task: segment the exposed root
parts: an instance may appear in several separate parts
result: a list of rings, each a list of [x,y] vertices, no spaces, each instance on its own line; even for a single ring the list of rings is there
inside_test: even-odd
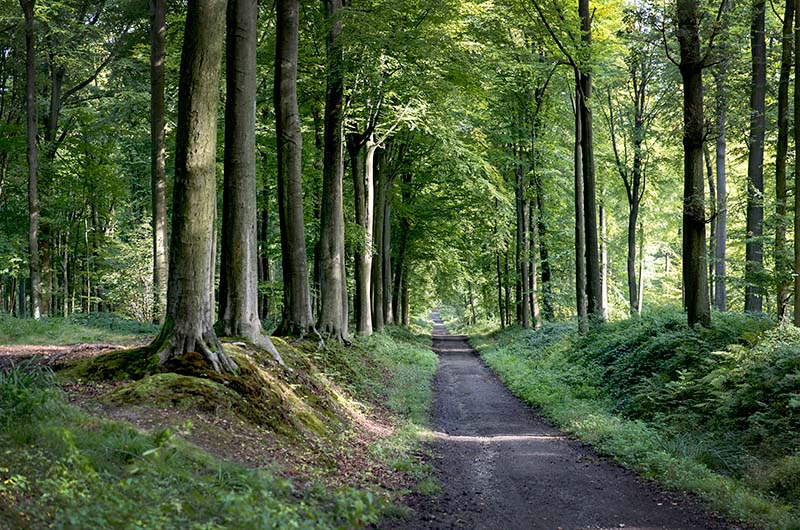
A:
[[[265,350],[270,353],[276,362],[284,368],[289,369],[282,359],[282,357],[268,336],[261,333],[256,333],[253,337],[249,337],[253,344]]]
[[[158,353],[160,366],[172,359],[177,358],[191,352],[198,352],[208,361],[216,372],[220,373],[224,371],[234,372],[239,368],[236,364],[227,354],[212,329],[203,331],[193,326],[175,326],[168,341]]]

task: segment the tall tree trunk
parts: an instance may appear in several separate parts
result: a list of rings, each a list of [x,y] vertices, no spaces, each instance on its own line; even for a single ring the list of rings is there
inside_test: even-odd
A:
[[[223,335],[245,338],[270,352],[277,361],[282,363],[282,359],[269,338],[263,334],[258,312],[258,265],[256,159],[256,66],[258,6],[257,0],[228,0],[226,19],[226,94],[222,242],[218,331]]]
[[[549,259],[549,250],[547,242],[547,228],[544,216],[544,194],[541,179],[535,173],[533,181],[535,187],[537,212],[537,227],[539,247],[540,266],[542,301],[542,312],[544,319],[550,321],[554,320],[553,296],[551,283],[552,275]]]
[[[167,302],[167,315],[161,338],[171,330],[171,338],[159,353],[161,362],[192,352],[200,352],[216,371],[237,369],[236,365],[224,351],[213,328],[213,289],[212,278],[214,266],[214,221],[216,206],[216,188],[217,106],[219,95],[219,80],[226,5],[225,0],[190,0],[187,12],[180,71],[178,119],[176,133],[175,177],[172,230]]]
[[[20,4],[24,14],[25,22],[26,68],[27,143],[28,187],[29,231],[29,264],[31,287],[31,309],[32,317],[38,320],[41,315],[41,278],[38,234],[39,229],[38,170],[37,123],[37,98],[36,85],[37,67],[35,46],[36,40],[34,14],[35,0],[20,0]]]
[[[509,261],[510,247],[510,242],[507,242],[507,246],[504,255],[504,293],[505,319],[509,326],[512,322],[511,315],[510,270]]]
[[[599,207],[600,241],[599,239],[600,249],[601,279],[601,304],[604,309],[603,318],[608,319],[607,309],[608,311],[608,256],[606,226],[606,214],[604,205],[601,203]]]
[[[764,191],[763,172],[765,121],[766,65],[765,21],[765,10],[766,4],[764,0],[756,0],[752,5],[751,42],[752,71],[750,101],[750,124],[748,170],[748,191],[746,229],[745,312],[761,312],[763,308],[762,292],[763,252],[763,243],[761,239],[763,232],[763,195]]]
[[[644,274],[644,257],[643,253],[644,241],[644,232],[643,227],[640,223],[639,230],[639,258],[638,275],[639,281],[638,288],[637,315],[641,316],[643,308]]]
[[[709,258],[708,263],[709,299],[712,300],[715,298],[714,259],[714,244],[717,231],[715,206],[716,202],[716,192],[715,181],[710,153],[707,142],[705,142],[703,151],[706,168],[706,172],[709,189],[709,202],[712,206],[711,211],[709,227],[708,249],[707,253]]]
[[[388,179],[385,200],[382,245],[380,250],[383,254],[382,261],[383,302],[384,324],[387,325],[394,324],[394,316],[392,312],[392,272],[391,249],[392,232],[391,229],[392,203],[394,179],[394,175],[390,175]]]
[[[268,245],[270,228],[269,185],[265,182],[260,193],[262,206],[259,213],[258,232],[259,247],[258,248],[258,266],[259,282],[272,282],[272,269],[267,250]],[[270,291],[261,293],[259,300],[259,315],[262,320],[271,317],[271,300]]]
[[[800,237],[797,236],[800,234],[800,164],[796,163],[800,160],[800,127],[796,126],[800,123],[800,76],[795,75],[794,82],[794,124],[795,164],[794,175],[795,179],[794,242],[794,310],[793,319],[795,326],[800,326]],[[794,50],[800,50],[800,4],[795,4]]]
[[[361,229],[361,240],[355,252],[355,277],[356,289],[354,301],[356,326],[356,330],[358,334],[367,336],[372,334],[371,282],[373,255],[373,223],[374,201],[374,156],[377,146],[370,138],[366,140],[366,149],[361,140],[352,135],[347,137],[347,145],[354,185],[356,223]]]
[[[278,195],[284,288],[282,320],[275,333],[281,335],[298,335],[302,337],[313,329],[305,237],[302,183],[302,138],[297,98],[297,78],[299,27],[299,0],[279,1],[277,8],[276,71],[274,83],[274,93],[277,141]]]
[[[596,187],[595,168],[593,145],[593,131],[591,102],[592,90],[592,76],[588,67],[585,71],[579,71],[578,107],[581,114],[581,121],[583,178],[585,238],[586,276],[586,293],[587,313],[593,321],[604,321],[604,308],[602,304],[601,293],[600,264],[598,244]],[[587,48],[591,47],[591,25],[592,15],[589,9],[589,0],[579,0],[579,15],[581,19],[581,41],[583,46]]]
[[[525,197],[525,170],[520,159],[522,155],[516,147],[515,152],[516,163],[514,168],[515,182],[516,224],[516,268],[518,319],[518,323],[524,327],[530,327],[530,315],[527,256],[528,235],[527,224],[527,213]]]
[[[152,312],[154,322],[163,323],[164,319],[168,266],[167,253],[167,227],[165,162],[166,158],[164,105],[165,77],[165,43],[166,33],[165,0],[150,0],[150,26],[151,49],[150,61],[151,83],[151,182],[153,269],[153,289]]]
[[[401,293],[402,299],[401,303],[402,309],[402,326],[408,327],[410,323],[410,302],[409,298],[408,275],[408,270],[404,273]]]
[[[386,154],[384,150],[375,160],[376,189],[375,198],[374,225],[373,229],[375,252],[372,270],[371,294],[372,300],[372,321],[374,331],[382,331],[385,323],[383,309],[384,305],[383,278],[384,260],[383,247],[385,212],[387,188],[386,161]]]
[[[789,278],[791,264],[786,246],[787,218],[787,187],[786,182],[789,129],[789,85],[791,72],[793,47],[792,40],[794,9],[795,0],[786,0],[785,5],[782,34],[782,48],[780,72],[778,91],[778,115],[777,119],[778,133],[776,152],[776,219],[775,252],[776,302],[778,320],[784,320],[788,317],[787,313],[790,293],[789,288]]]
[[[529,241],[527,245],[528,249],[528,285],[530,293],[529,300],[531,311],[531,320],[534,328],[537,329],[541,328],[541,315],[538,297],[536,252],[535,254],[537,237],[536,222],[536,210],[532,201],[528,201],[528,216],[527,225],[529,229]]]
[[[320,259],[320,284],[321,306],[317,329],[324,334],[344,341],[348,341],[348,307],[345,272],[343,193],[343,146],[342,131],[343,109],[343,49],[339,38],[343,25],[339,17],[343,4],[342,0],[323,0],[328,22],[328,32],[326,36],[327,63],[326,82],[326,98],[324,120],[324,139],[323,184],[320,229],[321,254]]]
[[[705,129],[704,118],[702,71],[704,67],[700,46],[699,25],[699,0],[677,0],[677,11],[681,61],[679,67],[683,83],[684,156],[683,255],[683,282],[688,323],[691,326],[698,324],[710,326],[711,321],[708,297],[706,264],[703,150]]]
[[[714,279],[715,283],[714,296],[714,307],[720,311],[725,311],[727,303],[726,288],[726,251],[727,229],[727,192],[726,169],[726,121],[727,101],[725,96],[726,90],[724,72],[718,72],[716,76],[716,95],[717,117],[716,123],[717,135],[715,148],[716,156],[715,164],[716,168],[716,219],[714,249]]]
[[[582,115],[579,102],[580,98],[580,88],[577,87],[575,105],[575,137],[574,160],[574,195],[575,217],[575,257],[576,297],[577,313],[580,329],[585,330],[587,323],[586,282],[586,267],[585,254],[586,244],[585,239],[583,174]],[[580,77],[576,69],[576,78]]]

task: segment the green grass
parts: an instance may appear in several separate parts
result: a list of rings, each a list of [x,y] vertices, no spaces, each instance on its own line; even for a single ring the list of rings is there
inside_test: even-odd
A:
[[[105,420],[65,404],[56,376],[46,368],[28,362],[0,374],[0,528],[132,528],[351,529],[377,522],[382,516],[403,514],[385,491],[327,487],[310,478],[297,485],[266,469],[250,469],[218,459],[185,441],[181,431],[192,429],[190,423],[179,429],[144,433],[123,422]],[[427,423],[437,356],[429,349],[430,339],[391,326],[382,334],[357,341],[352,349],[333,342],[320,351],[313,343],[298,343],[296,348],[277,340],[287,354],[283,357],[297,368],[291,374],[293,392],[311,399],[330,400],[367,410],[375,403],[387,403],[394,416],[395,433],[375,444],[370,456],[416,477],[420,491],[435,491],[427,464],[422,463],[420,433]],[[219,383],[173,374],[157,374],[115,391],[113,397],[124,400],[132,392],[154,395],[180,387],[180,405],[203,408],[205,394],[194,389]],[[74,332],[50,321],[33,324],[27,331],[52,328],[55,336],[64,337]],[[236,403],[247,397],[235,395],[234,389],[223,388]],[[336,443],[336,436],[318,438],[317,443]],[[156,406],[171,406],[167,396]],[[322,468],[319,473],[309,472],[308,476],[325,476]],[[296,428],[290,421],[284,428]],[[186,380],[196,380],[187,387]]]
[[[758,528],[800,529],[800,453],[797,446],[800,411],[800,331],[775,326],[770,320],[731,314],[715,314],[715,327],[709,330],[691,330],[684,325],[681,312],[660,311],[640,319],[611,323],[580,336],[572,323],[547,324],[539,331],[512,328],[500,333],[474,337],[473,344],[511,390],[567,431],[592,444],[599,451],[675,490],[693,491],[716,510]]]
[[[135,338],[150,338],[158,333],[158,326],[124,319],[107,313],[86,315],[76,314],[67,319],[58,317],[44,318],[39,320],[21,319],[7,315],[0,315],[0,344],[5,345],[27,344],[42,345],[57,345],[87,342],[113,342]]]

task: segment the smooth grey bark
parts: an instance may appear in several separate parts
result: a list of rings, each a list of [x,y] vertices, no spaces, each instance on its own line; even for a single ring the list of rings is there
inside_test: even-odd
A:
[[[364,137],[352,134],[346,140],[354,186],[354,198],[356,223],[361,229],[361,240],[355,251],[355,268],[354,275],[356,291],[354,298],[354,308],[357,334],[367,336],[373,334],[371,294],[373,253],[373,219],[375,195],[374,176],[374,156],[378,146],[370,134]]]
[[[514,181],[516,224],[516,286],[517,322],[524,327],[530,327],[530,309],[528,263],[528,247],[527,210],[525,197],[526,189],[525,169],[521,160],[521,153],[519,147],[515,145],[514,154],[516,159],[514,167]]]
[[[714,261],[714,244],[717,231],[715,206],[716,202],[716,193],[715,180],[710,153],[707,142],[704,145],[703,154],[706,167],[706,172],[709,189],[709,203],[713,206],[710,206],[710,215],[708,245],[708,254],[709,258],[708,263],[709,299],[713,300],[715,296]]]
[[[216,202],[217,105],[219,97],[219,82],[226,4],[225,0],[190,0],[188,4],[180,68],[172,231],[166,317],[164,331],[171,331],[171,336],[159,354],[162,363],[190,352],[200,352],[216,371],[233,371],[238,367],[225,352],[218,340],[213,327],[213,316],[214,226]]]
[[[542,324],[541,317],[541,313],[539,305],[538,288],[537,281],[538,270],[535,250],[537,245],[536,214],[536,210],[533,201],[528,200],[528,216],[527,225],[529,229],[528,256],[528,286],[530,291],[529,300],[531,311],[531,323],[535,329],[540,329]]]
[[[689,326],[700,324],[707,327],[711,322],[707,283],[705,232],[705,213],[703,147],[705,133],[702,72],[705,65],[701,51],[699,29],[699,0],[677,0],[678,37],[680,46],[680,70],[683,88],[683,102],[684,192],[683,219],[683,271],[684,301]]]
[[[382,255],[383,308],[384,320],[385,325],[394,324],[393,306],[392,299],[392,254],[391,250],[392,232],[392,201],[395,175],[391,174],[386,183],[383,230],[382,244],[380,248]]]
[[[343,7],[343,0],[322,0],[326,13],[328,28],[326,36],[327,67],[326,76],[326,93],[324,119],[324,137],[323,182],[320,227],[320,288],[321,304],[317,327],[319,333],[347,342],[348,338],[348,301],[346,289],[343,196],[343,178],[344,166],[342,129],[343,111],[343,52],[341,40],[342,22],[338,17]]]
[[[151,130],[151,183],[153,278],[153,295],[152,314],[154,322],[163,323],[164,318],[168,272],[167,241],[166,181],[165,170],[166,155],[164,105],[165,99],[165,41],[166,35],[165,0],[150,0],[150,30],[151,52],[150,58],[151,92],[150,126]]]
[[[716,208],[714,247],[714,307],[720,311],[725,311],[727,306],[726,279],[726,251],[727,229],[727,203],[726,144],[726,116],[727,108],[726,89],[724,73],[718,72],[716,76],[716,105],[717,106],[715,156],[716,190]]]
[[[766,4],[765,0],[755,0],[752,5],[751,39],[751,54],[752,64],[750,102],[750,121],[748,169],[748,192],[747,197],[745,267],[745,312],[761,312],[763,308],[762,276],[763,272],[763,202],[764,186],[763,171],[765,124],[766,66],[765,15]]]
[[[31,286],[31,314],[33,318],[38,320],[41,315],[41,278],[39,244],[38,154],[37,137],[38,128],[36,82],[37,71],[35,22],[34,17],[35,0],[20,0],[20,4],[24,14],[25,24],[26,72],[26,109],[28,184],[28,212],[29,228],[28,232],[29,252],[29,267]]]
[[[551,321],[555,318],[553,305],[552,280],[552,273],[549,258],[549,248],[547,240],[547,226],[545,222],[544,209],[544,192],[542,184],[538,174],[534,174],[533,181],[536,193],[537,227],[538,243],[539,241],[540,274],[542,298],[542,315],[545,320]]]
[[[574,172],[575,241],[575,279],[577,314],[580,330],[586,330],[587,320],[586,283],[585,239],[583,174],[582,117],[578,102],[580,98],[578,82],[576,78],[575,121]]]
[[[371,294],[372,298],[372,322],[374,331],[379,332],[383,330],[385,324],[383,308],[384,302],[383,281],[384,255],[382,251],[384,232],[383,225],[385,218],[387,179],[386,171],[387,161],[387,155],[384,149],[375,159],[375,167],[374,172],[376,179],[374,222],[373,232],[374,236],[375,253],[372,268]]]
[[[274,95],[277,141],[278,188],[277,193],[280,225],[284,290],[282,319],[276,331],[277,335],[296,335],[301,337],[314,330],[308,275],[308,264],[305,239],[302,181],[302,138],[297,98],[297,78],[299,35],[299,0],[282,0],[277,3],[277,23]]]
[[[789,281],[791,270],[791,261],[788,254],[786,238],[788,220],[787,215],[787,185],[786,181],[789,132],[789,87],[792,64],[793,36],[794,0],[786,0],[784,14],[782,32],[782,46],[778,92],[778,114],[777,118],[778,134],[776,150],[776,171],[775,175],[776,189],[775,273],[776,283],[776,312],[779,320],[784,320],[788,317],[787,313],[790,296]]]
[[[269,338],[263,333],[258,311],[257,200],[256,171],[256,67],[258,7],[258,0],[228,0],[226,19],[226,86],[223,209],[221,251],[219,316],[217,328],[222,335],[247,339],[270,353],[282,365],[282,358]]]

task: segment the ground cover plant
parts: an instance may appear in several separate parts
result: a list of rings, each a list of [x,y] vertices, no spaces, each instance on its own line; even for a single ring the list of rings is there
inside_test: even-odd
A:
[[[473,339],[483,358],[515,393],[539,409],[561,427],[594,445],[597,449],[675,489],[694,492],[725,515],[763,528],[800,528],[800,452],[800,400],[797,392],[800,373],[800,336],[793,326],[778,325],[766,318],[719,312],[712,328],[687,328],[682,313],[673,309],[650,312],[641,318],[614,322],[580,335],[571,323],[546,323],[539,331],[515,327]]]
[[[0,526],[27,528],[235,528],[360,528],[395,510],[391,503],[429,473],[420,460],[418,430],[424,426],[430,401],[430,381],[437,365],[428,340],[401,329],[391,329],[387,334],[357,342],[352,350],[336,343],[324,350],[314,343],[275,341],[292,371],[281,375],[276,365],[263,369],[269,353],[229,346],[242,369],[235,380],[223,381],[170,372],[152,373],[114,383],[102,379],[90,382],[76,378],[80,368],[103,360],[80,361],[77,368],[57,373],[35,361],[26,361],[0,373],[0,450],[4,454],[0,477]],[[205,417],[214,417],[234,432],[243,424],[273,443],[266,455],[275,459],[270,466],[255,468],[234,457],[242,448],[233,447],[221,458],[212,441],[218,434]],[[369,439],[362,457],[373,462],[353,470],[337,451],[353,451],[364,427],[359,421],[385,431]],[[146,430],[113,418],[155,418],[169,410],[169,424]],[[106,390],[80,407],[73,406],[75,388],[91,384]],[[383,488],[371,473],[387,473],[387,469],[406,477],[395,490]],[[261,440],[225,437],[220,440],[229,445],[258,444]],[[261,388],[254,396],[255,382]]]

